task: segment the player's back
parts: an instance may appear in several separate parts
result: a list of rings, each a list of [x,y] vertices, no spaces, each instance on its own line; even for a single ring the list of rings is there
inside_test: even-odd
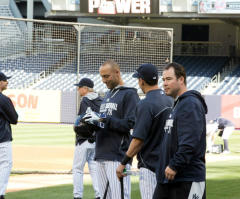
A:
[[[150,126],[150,131],[144,133],[143,131],[147,130],[146,126],[136,125],[139,129],[134,129],[134,132],[140,132],[144,137],[137,137],[144,140],[144,144],[141,150],[138,154],[137,159],[138,157],[138,168],[143,167],[154,171],[160,154],[159,151],[160,144],[163,133],[166,120],[171,110],[173,103],[173,99],[170,97],[165,95],[161,88],[156,90],[152,90],[147,93],[146,98],[139,102],[138,106],[142,107],[137,111],[140,111],[140,114],[146,115],[148,113],[144,114],[144,111],[150,112],[149,116],[152,118],[146,118],[139,116],[143,119],[137,122],[142,123],[148,121],[151,123],[146,125],[149,126]],[[134,134],[133,132],[133,138]]]

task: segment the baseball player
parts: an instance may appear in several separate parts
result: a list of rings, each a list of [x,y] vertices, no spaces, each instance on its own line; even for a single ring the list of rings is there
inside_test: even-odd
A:
[[[222,137],[223,141],[224,147],[223,153],[226,154],[230,153],[229,147],[228,140],[230,136],[233,132],[235,128],[234,124],[229,120],[225,118],[221,117],[219,117],[214,120],[213,119],[212,126],[216,129],[212,129],[211,128],[212,132],[219,132],[218,136]],[[214,142],[214,134],[212,140],[212,141],[209,145],[209,146],[208,150],[211,151],[211,147]]]
[[[173,104],[173,99],[165,95],[163,91],[158,87],[158,70],[154,65],[150,64],[142,64],[137,70],[133,77],[138,78],[138,83],[144,94],[147,96],[137,104],[135,124],[132,136],[133,138],[127,151],[121,163],[117,169],[117,174],[120,179],[124,176],[123,171],[128,161],[132,159],[134,155],[138,153],[137,157],[138,161],[138,167],[140,170],[140,181],[139,181],[141,196],[142,199],[152,199],[156,184],[156,179],[155,170],[158,159],[159,153],[159,148],[164,129],[165,122],[167,118]]]
[[[0,72],[0,199],[4,199],[5,192],[7,187],[8,181],[10,174],[12,166],[12,147],[11,143],[13,139],[12,136],[12,132],[10,124],[15,124],[17,123],[18,115],[10,99],[1,92],[5,90],[6,90],[8,85],[8,79],[11,77],[7,77],[4,73]]]
[[[170,63],[164,68],[162,77],[163,79],[163,85],[166,95],[171,96],[175,99],[174,105],[165,125],[164,129],[165,131],[163,135],[159,153],[160,153],[157,172],[157,185],[152,199],[205,199],[206,197],[205,187],[206,175],[205,155],[206,147],[206,122],[205,115],[207,112],[207,106],[204,99],[199,92],[192,90],[187,90],[186,74],[183,66],[177,63]]]
[[[88,162],[88,165],[92,179],[96,199],[100,199],[100,195],[97,183],[96,166],[96,162],[94,161],[95,151],[95,141],[92,137],[88,139],[85,139],[81,137],[76,134],[76,143],[74,155],[73,168],[73,183],[74,187],[73,191],[74,199],[81,199],[83,196],[83,176],[85,163]],[[89,106],[93,110],[91,111],[99,112],[100,105],[102,100],[103,99],[99,97],[97,93],[93,92],[93,89],[94,85],[93,81],[88,78],[82,78],[78,84],[75,84],[78,88],[79,95],[82,97],[79,110],[78,115],[84,114]]]
[[[102,199],[103,195],[108,183],[109,185],[107,192],[107,199],[121,199],[121,185],[116,174],[116,170],[120,163],[125,153],[128,148],[130,140],[130,131],[134,125],[134,116],[136,105],[139,101],[139,97],[135,88],[125,86],[121,77],[119,64],[112,60],[108,60],[103,63],[99,70],[103,81],[110,90],[106,94],[100,107],[100,113],[106,115],[106,119],[101,119],[102,122],[104,122],[104,127],[96,133],[96,153],[95,157],[97,164],[98,183]],[[124,199],[129,199],[131,191],[130,176],[124,178]],[[125,167],[130,168],[129,164]]]

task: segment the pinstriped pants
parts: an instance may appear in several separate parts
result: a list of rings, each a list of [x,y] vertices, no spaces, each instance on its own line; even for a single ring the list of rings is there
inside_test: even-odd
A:
[[[0,143],[0,195],[5,195],[5,193],[7,186],[8,182],[12,167],[12,145],[10,141],[8,142],[6,142]]]
[[[97,161],[97,171],[99,190],[101,195],[101,199],[103,197],[107,183],[107,181],[109,181],[109,185],[107,195],[107,199],[121,199],[121,189],[120,182],[116,174],[116,170],[120,162],[116,161]],[[131,187],[130,176],[126,176],[123,181],[124,187],[124,199],[130,199],[131,189]],[[130,165],[126,165],[126,169],[130,169]]]
[[[83,196],[83,181],[84,167],[86,163],[87,162],[88,162],[88,166],[92,180],[93,186],[95,193],[95,197],[100,197],[99,192],[97,181],[96,168],[96,161],[94,161],[95,153],[95,143],[89,143],[86,139],[86,141],[79,145],[79,143],[75,148],[73,166],[73,186],[74,184],[73,194],[75,198],[82,198]]]
[[[140,170],[140,177],[139,182],[141,197],[143,199],[152,199],[155,188],[157,183],[156,178],[156,177],[155,173],[148,169],[141,167]]]

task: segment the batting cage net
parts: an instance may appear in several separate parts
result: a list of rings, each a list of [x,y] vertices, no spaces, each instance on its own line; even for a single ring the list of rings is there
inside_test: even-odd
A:
[[[114,59],[120,66],[124,82],[129,85],[138,88],[137,81],[132,78],[132,74],[139,65],[145,63],[151,63],[157,66],[160,74],[165,65],[172,60],[173,30],[164,28],[140,27],[104,25],[73,23],[20,19],[14,18],[0,17],[0,70],[10,77],[8,88],[5,92],[12,100],[19,115],[19,121],[23,122],[38,123],[36,124],[21,124],[14,127],[20,133],[16,135],[16,142],[22,145],[35,143],[35,140],[31,141],[26,139],[34,138],[36,134],[31,137],[31,133],[37,133],[42,136],[46,129],[46,136],[54,138],[54,132],[62,132],[61,137],[56,135],[55,143],[62,138],[65,145],[68,139],[64,132],[70,131],[72,136],[70,142],[74,142],[74,137],[72,127],[76,117],[79,102],[76,87],[74,84],[84,77],[90,78],[94,81],[95,85],[94,89],[98,92],[106,92],[106,86],[102,83],[100,75],[98,74],[99,68],[103,62],[109,59]],[[56,125],[55,130],[48,126],[44,127],[40,123],[70,124],[67,131],[65,125]],[[22,134],[26,134],[25,139],[21,138]],[[21,141],[17,141],[19,135]],[[48,134],[47,129],[51,129]],[[60,141],[57,145],[62,145]]]

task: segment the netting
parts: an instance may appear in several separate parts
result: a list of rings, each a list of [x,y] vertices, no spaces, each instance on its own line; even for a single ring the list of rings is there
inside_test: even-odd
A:
[[[168,30],[155,29],[151,29],[136,27],[137,28],[125,27],[93,26],[87,25],[89,26],[83,26],[81,34],[80,55],[80,71],[87,72],[98,72],[99,67],[105,60],[109,59],[113,59],[119,63],[122,72],[126,72],[130,73],[134,71],[140,64],[147,63],[151,63],[157,66],[160,72],[163,66],[170,61],[171,57],[171,47],[172,31]]]
[[[97,25],[63,23],[39,21],[32,21],[0,18],[0,68],[15,78],[8,87],[13,88],[50,89],[57,90],[74,90],[73,83],[77,81],[76,73],[81,75],[78,78],[85,74],[96,74],[101,64],[108,59],[113,59],[119,63],[122,72],[131,73],[142,63],[151,63],[156,65],[161,73],[163,66],[171,60],[172,38],[172,29],[132,27]]]
[[[11,77],[9,80],[8,90],[4,91],[12,100],[19,115],[19,121],[24,122],[29,122],[32,124],[19,124],[14,127],[13,136],[15,140],[14,150],[17,160],[14,160],[15,164],[13,170],[29,172],[49,171],[57,173],[63,170],[68,172],[71,170],[72,158],[72,151],[74,144],[74,133],[72,127],[78,111],[78,101],[75,83],[85,76],[94,80],[96,92],[107,90],[98,73],[100,65],[108,59],[113,59],[119,63],[122,73],[123,80],[130,86],[137,87],[137,81],[132,78],[132,74],[139,65],[145,63],[151,63],[156,65],[160,73],[164,65],[172,60],[172,29],[133,27],[86,24],[46,21],[19,19],[14,18],[0,17],[0,71]],[[36,124],[34,123],[48,123],[67,124],[69,125],[43,124]],[[52,145],[57,145],[51,149]],[[63,144],[66,148],[62,147]]]
[[[132,74],[139,65],[145,63],[152,63],[158,67],[160,73],[164,65],[172,60],[172,29],[143,27],[113,26],[107,25],[85,24],[21,19],[0,17],[0,67],[1,71],[12,77],[9,81],[9,89],[28,89],[40,91],[59,91],[61,94],[51,92],[50,99],[56,98],[55,101],[61,101],[60,108],[55,109],[60,115],[51,116],[49,120],[45,117],[41,118],[32,114],[22,117],[20,121],[49,122],[71,123],[76,115],[77,109],[77,101],[76,88],[74,84],[84,77],[90,77],[94,82],[96,92],[104,92],[108,89],[102,82],[98,72],[99,68],[103,62],[109,59],[113,59],[119,63],[123,76],[123,81],[129,85],[138,88],[137,82],[131,78]],[[26,98],[15,99],[17,105],[22,106],[24,105],[33,106]],[[43,96],[49,94],[49,92],[41,95]],[[35,119],[32,119],[34,115]]]

